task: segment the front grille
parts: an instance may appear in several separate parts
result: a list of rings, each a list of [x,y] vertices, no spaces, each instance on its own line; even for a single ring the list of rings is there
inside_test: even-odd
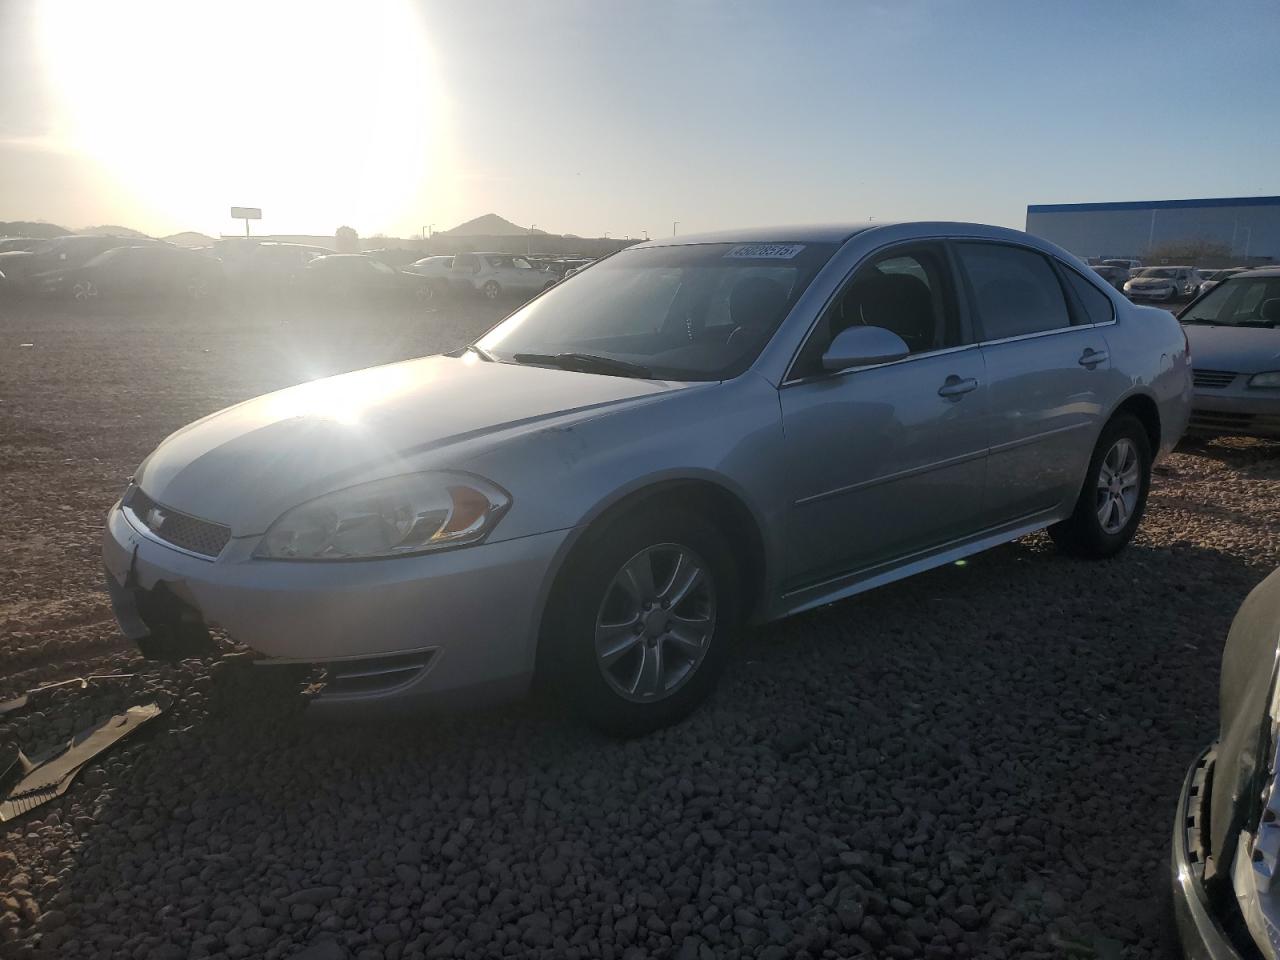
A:
[[[1227,387],[1234,381],[1238,374],[1234,372],[1193,369],[1193,386],[1214,389],[1219,389]]]
[[[160,539],[182,549],[210,558],[217,558],[231,537],[231,531],[229,527],[190,516],[158,504],[137,486],[133,486],[123,502],[144,526]]]

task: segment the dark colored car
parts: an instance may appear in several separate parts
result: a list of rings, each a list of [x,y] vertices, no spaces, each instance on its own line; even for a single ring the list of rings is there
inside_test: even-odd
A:
[[[303,268],[299,283],[307,292],[317,296],[383,300],[408,299],[428,300],[432,296],[425,277],[398,270],[378,260],[362,254],[334,254],[313,259]]]
[[[111,236],[87,235],[70,235],[61,237],[39,240],[28,249],[0,252],[0,269],[16,287],[23,289],[38,288],[45,274],[83,265],[105,251],[123,246],[138,245],[140,241]]]
[[[209,256],[169,245],[157,244],[115,247],[100,254],[82,265],[46,272],[38,276],[39,290],[47,294],[69,296],[81,302],[108,297],[179,297],[196,300],[204,299],[219,293],[223,276],[221,263]]]
[[[1277,759],[1280,703],[1277,699],[1277,658],[1280,653],[1280,571],[1274,572],[1250,593],[1236,615],[1224,647],[1220,684],[1220,724],[1218,740],[1194,760],[1185,780],[1174,821],[1172,861],[1174,914],[1184,955],[1195,960],[1275,960],[1280,939],[1280,802]]]
[[[1091,270],[1106,281],[1112,287],[1118,291],[1123,291],[1124,284],[1130,278],[1130,272],[1128,268],[1113,265],[1099,264],[1091,266]]]

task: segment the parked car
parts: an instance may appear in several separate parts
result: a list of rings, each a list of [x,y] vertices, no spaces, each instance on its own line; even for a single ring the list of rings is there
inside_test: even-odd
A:
[[[1098,264],[1090,268],[1116,290],[1122,291],[1129,278],[1129,272],[1127,268],[1111,265]]]
[[[526,258],[507,254],[482,252],[455,255],[451,268],[451,285],[454,289],[469,293],[478,293],[491,301],[506,295],[531,296],[555,284],[557,278],[533,267]]]
[[[405,272],[412,273],[427,278],[428,282],[426,286],[429,297],[436,297],[449,293],[451,272],[454,256],[439,255],[423,258],[404,268]]]
[[[1018,231],[977,225],[925,223],[742,231],[642,243],[610,256],[524,305],[466,349],[301,385],[232,407],[175,433],[146,458],[108,517],[103,553],[118,623],[150,655],[185,655],[207,641],[202,623],[215,623],[270,662],[325,664],[330,680],[312,706],[460,698],[524,689],[537,670],[593,722],[622,733],[642,732],[681,717],[710,691],[741,626],[808,610],[1045,528],[1065,551],[1087,557],[1108,557],[1127,545],[1143,515],[1152,464],[1181,438],[1192,392],[1185,335],[1168,311],[1129,304],[1056,246]]]
[[[30,251],[42,242],[40,238],[24,237],[4,237],[0,239],[0,253],[5,252],[15,252]]]
[[[1226,279],[1183,309],[1179,316],[1191,344],[1195,390],[1190,430],[1203,435],[1235,434],[1280,439],[1280,328],[1280,266],[1244,271]]]
[[[1145,299],[1170,301],[1189,298],[1197,293],[1201,278],[1196,268],[1186,266],[1144,267],[1124,284],[1123,291],[1126,295],[1134,299]]]
[[[1128,258],[1105,258],[1100,261],[1100,265],[1120,267],[1129,271],[1131,276],[1144,267],[1141,260]]]
[[[179,296],[190,299],[205,299],[220,293],[223,276],[221,264],[214,258],[166,244],[113,247],[81,265],[48,271],[37,276],[38,289],[45,294],[70,296],[79,301],[87,301],[108,297],[158,297]]]
[[[307,264],[318,257],[330,255],[334,252],[319,246],[242,238],[225,238],[215,242],[213,250],[223,263],[229,283],[257,290],[267,288],[288,289],[297,285]]]
[[[1200,271],[1202,279],[1198,289],[1199,294],[1206,293],[1216,285],[1229,277],[1249,269],[1245,267],[1233,267],[1222,269],[1204,270]]]
[[[1172,871],[1174,914],[1184,956],[1192,960],[1249,960],[1275,957],[1280,920],[1280,885],[1275,883],[1280,852],[1280,700],[1276,666],[1280,653],[1280,572],[1274,572],[1251,592],[1237,612],[1224,645],[1221,671],[1218,739],[1193,762],[1183,784],[1173,824]]]
[[[80,266],[107,250],[125,246],[137,246],[158,241],[141,241],[112,236],[92,235],[69,235],[39,241],[28,250],[0,252],[0,267],[14,284],[24,289],[37,289],[42,285],[42,274]]]
[[[431,299],[432,292],[427,282],[419,275],[400,271],[380,261],[361,254],[332,254],[310,260],[303,269],[299,284],[314,296],[392,300],[412,297],[421,300]]]

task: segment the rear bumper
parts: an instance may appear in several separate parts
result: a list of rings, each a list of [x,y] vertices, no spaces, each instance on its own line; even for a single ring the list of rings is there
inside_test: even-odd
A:
[[[1236,383],[1221,389],[1198,388],[1194,391],[1189,432],[1211,435],[1237,435],[1276,439],[1280,437],[1280,397],[1269,396],[1270,391],[1253,390],[1239,385],[1246,379],[1243,375],[1236,378]]]
[[[503,696],[525,690],[533,671],[538,630],[554,564],[569,531],[560,531],[421,556],[359,562],[298,563],[252,559],[256,537],[232,539],[216,560],[207,560],[163,544],[133,525],[118,503],[109,513],[102,551],[108,586],[121,631],[143,647],[172,624],[198,632],[217,626],[264,656],[264,664],[321,664],[352,681],[321,692],[318,703],[452,700],[460,691],[489,690]]]
[[[1203,884],[1204,858],[1201,841],[1207,809],[1203,806],[1207,800],[1214,759],[1214,748],[1209,748],[1196,759],[1187,774],[1179,800],[1173,829],[1172,860],[1173,911],[1183,955],[1188,960],[1245,960],[1231,942],[1215,914]]]

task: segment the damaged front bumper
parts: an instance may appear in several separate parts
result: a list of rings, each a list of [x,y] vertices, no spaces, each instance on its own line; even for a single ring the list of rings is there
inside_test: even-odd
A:
[[[1172,851],[1173,911],[1184,958],[1188,960],[1244,960],[1231,941],[1204,885],[1208,806],[1215,754],[1214,748],[1209,748],[1196,759],[1187,774],[1179,800],[1174,824]]]
[[[118,502],[109,512],[103,550],[107,582],[119,627],[149,657],[199,656],[209,627],[217,627],[264,656],[260,664],[317,664],[325,667],[331,679],[319,696],[316,704],[473,701],[477,695],[514,696],[526,689],[533,670],[538,629],[555,559],[569,532],[561,531],[432,554],[383,560],[305,563],[254,559],[252,554],[259,537],[233,538],[214,561],[165,544],[134,524]]]

